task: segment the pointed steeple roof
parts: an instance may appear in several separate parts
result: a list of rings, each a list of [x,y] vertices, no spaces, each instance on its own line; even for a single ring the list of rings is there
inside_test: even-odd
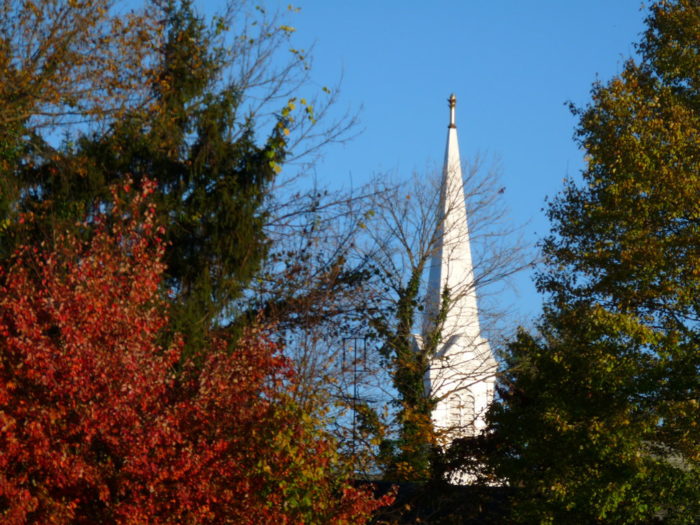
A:
[[[451,306],[442,330],[444,340],[459,334],[476,338],[480,333],[469,232],[455,116],[456,97],[453,93],[449,99],[450,116],[444,164],[441,181],[441,191],[438,215],[441,226],[438,241],[431,260],[427,294],[426,330],[433,323],[438,311],[442,293],[447,288],[449,292]]]
[[[441,179],[441,190],[438,214],[438,236],[430,264],[423,342],[434,330],[444,290],[448,291],[449,302],[446,315],[440,327],[440,340],[430,361],[425,380],[426,390],[437,402],[431,417],[436,429],[447,432],[449,438],[478,434],[485,426],[484,415],[493,398],[496,364],[488,342],[481,335],[466,206],[455,118],[456,98],[454,94],[449,97],[450,116],[444,166]]]

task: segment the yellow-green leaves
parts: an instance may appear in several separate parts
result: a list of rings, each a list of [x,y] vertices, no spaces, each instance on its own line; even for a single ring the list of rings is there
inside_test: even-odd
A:
[[[500,451],[493,460],[499,473],[523,489],[517,493],[516,510],[524,522],[583,523],[636,523],[653,521],[661,513],[671,523],[697,523],[700,513],[700,442],[697,438],[700,360],[700,220],[700,10],[695,0],[668,0],[653,5],[640,51],[640,63],[628,61],[619,76],[593,87],[591,105],[575,111],[580,118],[577,137],[587,156],[581,183],[570,181],[547,209],[553,231],[543,244],[546,265],[538,275],[538,285],[548,296],[538,339],[523,333],[509,345],[502,403],[491,412],[492,426]]]

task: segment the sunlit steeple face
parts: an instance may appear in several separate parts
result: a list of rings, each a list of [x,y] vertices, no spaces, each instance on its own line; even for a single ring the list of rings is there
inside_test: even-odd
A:
[[[440,343],[430,365],[426,380],[431,396],[438,400],[432,418],[437,430],[445,434],[447,439],[476,434],[485,427],[484,414],[493,397],[494,376],[496,365],[489,344],[481,335],[466,205],[456,126],[456,97],[453,93],[448,100],[449,112],[448,135],[442,176],[439,209],[440,234],[432,256],[429,275],[423,333],[423,340],[437,328],[440,334]],[[446,293],[448,303],[443,316],[438,315]]]

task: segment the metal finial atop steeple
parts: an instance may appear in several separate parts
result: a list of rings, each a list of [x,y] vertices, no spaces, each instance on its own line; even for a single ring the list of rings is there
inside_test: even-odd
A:
[[[450,109],[450,122],[448,127],[451,128],[456,128],[455,120],[455,116],[456,98],[455,93],[451,94],[448,100],[449,105]]]

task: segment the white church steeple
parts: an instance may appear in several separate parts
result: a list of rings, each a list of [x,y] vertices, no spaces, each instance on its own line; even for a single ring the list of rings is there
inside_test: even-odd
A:
[[[473,265],[455,117],[456,98],[453,93],[449,99],[450,116],[438,214],[440,229],[430,266],[423,334],[424,342],[437,325],[440,332],[440,340],[426,377],[426,384],[432,397],[438,400],[433,416],[436,429],[445,433],[448,439],[476,434],[485,427],[484,414],[493,397],[494,376],[496,365],[489,344],[481,335]],[[439,316],[444,292],[448,297],[444,315]]]

